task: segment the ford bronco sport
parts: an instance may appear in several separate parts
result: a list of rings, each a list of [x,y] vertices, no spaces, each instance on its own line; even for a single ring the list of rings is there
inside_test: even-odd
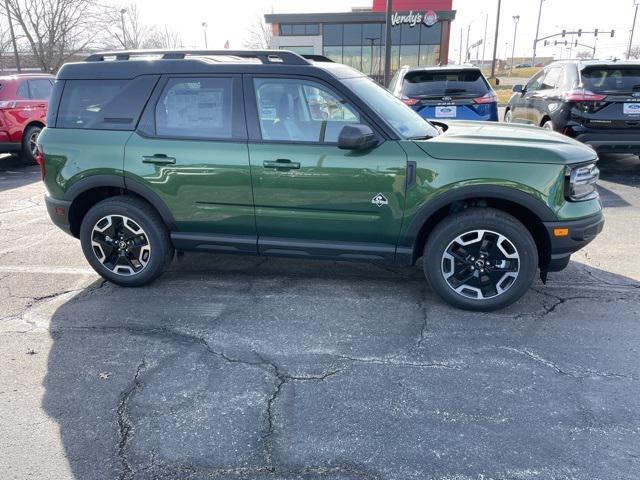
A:
[[[414,264],[422,256],[424,272],[432,288],[447,302],[464,309],[493,310],[514,302],[526,292],[539,269],[542,277],[567,265],[571,254],[596,237],[604,222],[595,183],[598,177],[595,150],[561,135],[535,127],[479,122],[428,122],[361,72],[317,56],[304,57],[288,51],[140,51],[93,54],[82,62],[64,65],[58,74],[37,153],[47,191],[46,204],[53,222],[80,240],[87,261],[103,277],[122,286],[142,286],[160,275],[178,250]]]

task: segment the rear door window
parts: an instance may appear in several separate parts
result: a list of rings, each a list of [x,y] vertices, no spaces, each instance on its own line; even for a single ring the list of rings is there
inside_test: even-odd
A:
[[[52,82],[48,79],[33,79],[28,81],[30,93],[30,98],[36,100],[48,100],[51,94],[52,88]]]
[[[543,80],[541,85],[540,90],[548,90],[558,88],[561,84],[563,80],[563,69],[560,67],[551,67],[548,71]]]
[[[29,91],[28,82],[26,81],[22,81],[18,87],[17,92],[16,90],[16,95],[19,99],[28,100],[29,98]]]
[[[489,87],[480,70],[458,70],[422,71],[408,72],[404,79],[402,90],[403,94],[409,97],[450,96],[482,96],[489,92]]]
[[[184,138],[220,139],[234,139],[234,110],[233,106],[234,84],[234,79],[230,77],[196,77],[194,78],[173,78],[169,79],[156,105],[155,112],[155,125],[156,135],[161,137]]]
[[[144,106],[159,76],[139,76],[131,80],[68,80],[65,84],[58,112],[56,127],[61,128],[121,130],[133,130]]]
[[[595,92],[606,93],[625,93],[640,92],[640,66],[597,66],[585,68],[582,72],[582,81],[585,89]]]

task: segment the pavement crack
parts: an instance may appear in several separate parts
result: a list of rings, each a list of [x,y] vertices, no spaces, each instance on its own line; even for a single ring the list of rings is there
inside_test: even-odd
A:
[[[336,357],[341,359],[359,363],[360,363],[395,366],[402,367],[425,368],[435,368],[456,370],[460,370],[462,367],[441,362],[415,362],[398,360],[394,358],[364,357],[356,357],[345,355],[333,355]]]
[[[428,323],[427,306],[424,300],[420,302],[420,309],[422,313],[422,322],[419,337],[416,345],[420,348],[427,337]]]
[[[141,372],[147,367],[144,358],[137,368],[133,379],[129,386],[121,393],[117,408],[117,420],[119,439],[117,447],[117,454],[122,466],[123,470],[120,476],[120,480],[128,480],[133,478],[134,471],[127,457],[127,447],[133,433],[133,426],[128,414],[128,405],[130,400],[134,393],[141,390],[144,386],[140,379]]]
[[[591,369],[572,369],[564,368],[556,363],[528,350],[505,346],[502,346],[497,348],[499,348],[525,356],[536,362],[554,370],[558,374],[577,379],[592,378],[626,379],[634,380],[638,380],[638,375],[629,375],[610,372],[603,372]]]

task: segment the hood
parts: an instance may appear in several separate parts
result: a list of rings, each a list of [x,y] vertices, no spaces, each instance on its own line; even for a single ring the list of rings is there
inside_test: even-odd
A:
[[[598,156],[591,147],[555,132],[551,132],[535,126],[518,125],[493,122],[452,121],[447,123],[448,129],[444,133],[432,139],[415,142],[421,149],[434,158],[453,160],[499,161],[523,163],[566,164],[593,160]]]

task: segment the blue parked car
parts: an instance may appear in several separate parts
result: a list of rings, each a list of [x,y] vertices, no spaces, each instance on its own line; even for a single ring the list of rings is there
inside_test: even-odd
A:
[[[424,118],[431,120],[445,120],[449,119],[491,121],[498,121],[498,104],[496,95],[479,68],[471,66],[457,65],[434,67],[401,67],[394,76],[389,86],[389,91],[416,111]]]

